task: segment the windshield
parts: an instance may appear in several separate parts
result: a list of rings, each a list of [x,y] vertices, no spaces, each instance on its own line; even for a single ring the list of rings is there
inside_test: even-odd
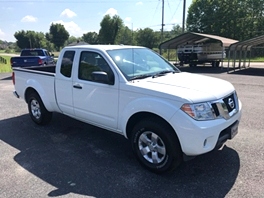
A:
[[[120,70],[127,79],[128,80],[138,79],[142,79],[148,77],[154,77],[158,75],[164,75],[171,72],[175,73],[176,72],[181,72],[166,60],[159,55],[153,51],[147,48],[125,48],[127,49],[123,49],[109,50],[107,51]]]

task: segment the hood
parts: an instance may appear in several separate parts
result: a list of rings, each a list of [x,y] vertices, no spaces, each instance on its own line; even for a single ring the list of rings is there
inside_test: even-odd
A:
[[[141,92],[145,94],[151,95],[159,97],[163,97],[170,99],[194,103],[217,100],[226,96],[231,93],[235,90],[233,86],[230,82],[220,79],[203,75],[184,72],[178,73],[170,73],[163,76],[152,78],[148,78],[134,81],[129,87],[130,91]],[[161,96],[161,92],[163,95]]]

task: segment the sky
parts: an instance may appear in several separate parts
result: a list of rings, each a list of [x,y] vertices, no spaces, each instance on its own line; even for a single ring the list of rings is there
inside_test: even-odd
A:
[[[81,37],[84,33],[91,32],[99,32],[100,28],[100,23],[105,15],[108,14],[111,16],[118,15],[123,21],[125,25],[135,32],[138,29],[151,28],[154,30],[160,30],[162,22],[162,0],[0,0],[0,40],[11,42],[15,42],[14,33],[23,30],[29,30],[46,33],[50,31],[49,30],[51,23],[59,23],[64,25],[65,29],[69,32],[70,36]],[[178,25],[182,26],[183,14],[183,0],[164,0],[164,30],[170,30],[174,25]],[[185,16],[187,16],[187,10],[193,0],[186,0],[186,9]]]

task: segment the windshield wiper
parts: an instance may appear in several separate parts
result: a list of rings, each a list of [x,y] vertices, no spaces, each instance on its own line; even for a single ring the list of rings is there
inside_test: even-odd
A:
[[[154,76],[149,74],[144,74],[142,75],[138,75],[130,78],[130,80],[142,79]]]
[[[170,69],[170,71],[166,70],[165,71],[157,72],[157,73],[153,75],[154,74],[144,74],[135,76],[130,78],[130,80],[141,79],[147,78],[150,77],[155,78],[156,77],[163,76],[168,73],[177,73],[175,71],[171,71]]]
[[[169,70],[171,71],[167,70],[164,70],[166,71],[162,71],[157,73],[153,75],[152,74],[152,78],[159,77],[159,76],[163,76],[164,74],[171,73],[177,73],[174,71]]]

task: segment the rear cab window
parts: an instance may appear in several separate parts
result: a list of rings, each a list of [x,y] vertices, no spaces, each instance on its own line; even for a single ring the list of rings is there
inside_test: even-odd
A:
[[[70,78],[72,74],[72,70],[73,62],[75,54],[75,51],[69,50],[70,51],[65,51],[63,55],[62,62],[61,60],[60,73],[64,76]]]

